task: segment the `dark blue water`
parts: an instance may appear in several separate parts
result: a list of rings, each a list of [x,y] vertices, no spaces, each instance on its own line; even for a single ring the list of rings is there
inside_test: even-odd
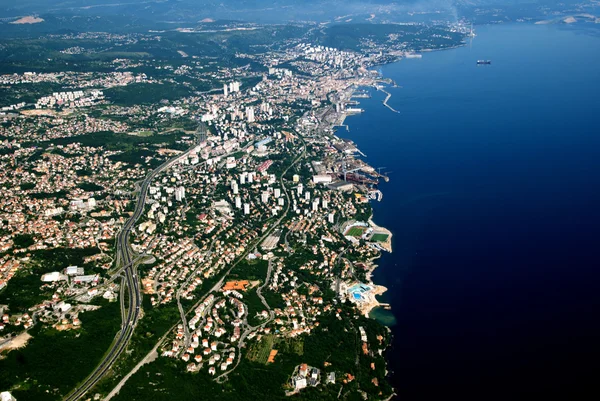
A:
[[[600,265],[600,37],[574,28],[522,25],[481,27],[471,47],[427,54],[420,60],[407,60],[381,68],[384,76],[394,79],[402,88],[392,89],[391,106],[402,112],[396,115],[381,105],[384,94],[374,91],[372,99],[361,101],[365,114],[347,119],[351,132],[339,134],[355,140],[373,166],[386,166],[392,181],[382,185],[384,201],[374,205],[376,222],[394,231],[394,253],[383,257],[373,280],[390,288],[383,300],[392,303],[394,343],[388,354],[392,382],[402,400],[460,399],[490,400],[565,395],[567,399],[582,399],[573,395],[588,388],[598,363],[596,343],[600,337],[598,317]],[[492,59],[492,66],[476,67],[476,59]]]

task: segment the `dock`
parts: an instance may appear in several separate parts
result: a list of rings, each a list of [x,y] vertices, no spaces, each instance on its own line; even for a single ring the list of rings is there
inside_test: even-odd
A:
[[[387,96],[383,102],[383,105],[389,109],[393,112],[397,113],[401,113],[400,112],[391,107],[388,103],[388,102],[392,95],[384,89],[382,89],[384,88],[378,89],[388,95]]]

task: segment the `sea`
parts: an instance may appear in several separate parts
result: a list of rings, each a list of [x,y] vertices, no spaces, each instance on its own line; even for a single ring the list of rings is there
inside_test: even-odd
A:
[[[347,118],[349,132],[340,128],[337,135],[354,140],[370,164],[390,176],[390,182],[380,184],[384,200],[373,203],[375,222],[393,231],[393,253],[383,255],[372,280],[389,289],[379,300],[391,304],[391,310],[375,309],[371,315],[390,327],[393,337],[387,356],[391,382],[401,400],[596,399],[598,365],[600,272],[600,25],[576,24],[572,26],[523,24],[477,26],[476,37],[460,48],[424,53],[422,59],[408,59],[380,67],[383,77],[393,79],[400,87],[386,89],[392,94],[389,105],[400,112],[396,114],[382,105],[385,94],[371,88],[372,99],[359,99],[365,113]],[[492,65],[476,66],[477,59],[490,59]]]

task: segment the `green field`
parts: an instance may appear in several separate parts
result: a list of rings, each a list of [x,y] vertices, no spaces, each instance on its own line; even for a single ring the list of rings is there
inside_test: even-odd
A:
[[[247,358],[252,361],[257,362],[262,364],[266,364],[271,350],[273,347],[275,339],[274,335],[267,335],[262,338],[261,341],[256,343],[252,345],[247,354]]]
[[[361,237],[363,234],[365,230],[365,228],[363,227],[351,227],[346,233],[347,236],[357,237]]]
[[[389,237],[389,235],[387,234],[375,234],[371,237],[371,241],[376,242],[386,242]]]

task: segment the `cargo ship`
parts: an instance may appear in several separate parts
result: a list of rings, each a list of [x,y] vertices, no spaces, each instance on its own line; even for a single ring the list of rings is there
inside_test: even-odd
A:
[[[477,60],[477,65],[489,65],[491,64],[491,60]]]

